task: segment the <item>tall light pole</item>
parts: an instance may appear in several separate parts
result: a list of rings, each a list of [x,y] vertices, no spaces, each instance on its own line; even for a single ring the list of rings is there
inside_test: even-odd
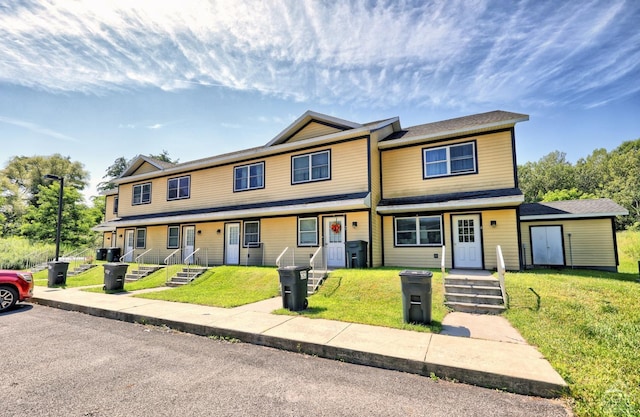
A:
[[[60,182],[59,194],[58,201],[57,226],[56,233],[56,248],[55,261],[57,262],[59,259],[60,244],[61,234],[62,210],[63,206],[63,197],[64,177],[50,174],[47,174],[43,177],[46,179],[55,180]]]

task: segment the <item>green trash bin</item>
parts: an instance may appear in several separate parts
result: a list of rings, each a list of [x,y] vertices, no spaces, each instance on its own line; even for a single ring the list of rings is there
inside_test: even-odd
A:
[[[61,261],[53,261],[48,263],[48,287],[53,287],[57,285],[65,285],[69,263]]]
[[[367,242],[362,240],[356,240],[354,241],[347,241],[345,247],[346,245],[347,263],[347,267],[352,268],[367,268]]]
[[[103,290],[109,291],[122,290],[124,287],[125,278],[127,270],[129,265],[126,263],[106,263],[103,265],[104,269],[104,285]]]
[[[404,270],[399,273],[401,279],[402,289],[403,319],[405,323],[416,323],[429,324],[431,320],[432,292],[432,286],[431,281],[433,272],[424,270]]]
[[[291,311],[298,311],[306,309],[308,306],[307,296],[308,274],[310,267],[300,266],[286,266],[288,267],[279,268],[278,270],[281,286],[282,299],[283,303],[283,308],[287,308]]]

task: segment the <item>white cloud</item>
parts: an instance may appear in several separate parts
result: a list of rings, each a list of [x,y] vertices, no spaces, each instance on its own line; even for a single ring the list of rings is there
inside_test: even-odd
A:
[[[233,1],[83,1],[50,0],[0,8],[0,82],[14,84],[56,92],[82,92],[99,95],[109,91],[153,87],[169,91],[204,86],[217,86],[240,90],[250,90],[298,101],[387,105],[410,102],[440,105],[528,100],[558,103],[585,100],[594,92],[604,92],[604,101],[640,91],[637,81],[629,86],[629,80],[637,79],[640,72],[640,32],[635,28],[640,16],[638,2],[559,2],[553,1],[512,2],[476,0],[429,1],[389,0],[372,3],[357,1],[330,2],[273,0]]]
[[[52,138],[70,142],[79,143],[78,139],[39,125],[38,124],[26,121],[0,116],[0,123],[8,124],[20,127],[36,133],[44,135]]]

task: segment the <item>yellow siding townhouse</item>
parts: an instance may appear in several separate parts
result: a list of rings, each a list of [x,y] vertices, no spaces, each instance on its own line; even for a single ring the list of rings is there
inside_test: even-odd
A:
[[[534,263],[526,250],[530,227],[522,231],[520,212],[524,197],[518,186],[516,154],[515,124],[528,120],[528,115],[501,111],[495,111],[406,128],[402,128],[398,117],[362,124],[308,111],[264,146],[177,164],[170,164],[139,155],[115,182],[118,188],[106,194],[106,221],[97,228],[104,232],[103,246],[120,248],[124,261],[131,261],[143,254],[152,255],[161,262],[170,255],[207,265],[274,265],[286,257],[290,264],[308,264],[311,258],[320,257],[327,268],[381,266],[440,267],[443,255],[446,268],[496,269],[496,245],[501,246],[507,269],[518,270]],[[623,209],[613,203],[599,218],[610,218],[623,214]],[[592,266],[617,267],[617,258],[608,257],[603,265]],[[615,249],[614,233],[612,239],[604,239]],[[574,216],[573,220],[583,220],[584,216]],[[574,263],[581,258],[574,253]]]

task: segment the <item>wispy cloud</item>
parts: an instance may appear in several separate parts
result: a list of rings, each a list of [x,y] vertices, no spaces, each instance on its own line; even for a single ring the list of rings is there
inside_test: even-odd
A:
[[[80,141],[75,138],[31,122],[0,116],[0,123],[8,124],[20,127],[36,133],[40,134],[56,139],[70,142],[79,143]]]
[[[556,104],[576,102],[589,105],[640,92],[640,30],[640,2],[623,0],[574,2],[541,1],[510,2],[482,0],[422,1],[399,0],[322,2],[312,1],[212,1],[184,0],[180,2],[78,1],[50,0],[46,2],[26,1],[19,5],[0,7],[0,82],[14,84],[56,92],[83,92],[98,95],[109,91],[153,87],[171,91],[201,86],[248,90],[299,101],[365,104],[376,106],[412,103],[452,106],[468,103],[492,103],[525,101]]]

